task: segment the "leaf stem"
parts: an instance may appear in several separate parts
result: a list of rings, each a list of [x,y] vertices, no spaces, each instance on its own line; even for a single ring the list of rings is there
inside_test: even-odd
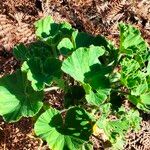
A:
[[[60,88],[58,87],[52,87],[44,89],[44,92],[47,92],[57,90]]]

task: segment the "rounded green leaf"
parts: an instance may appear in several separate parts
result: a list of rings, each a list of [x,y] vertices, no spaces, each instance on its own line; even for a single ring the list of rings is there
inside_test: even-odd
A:
[[[51,24],[55,22],[53,21],[52,17],[48,16],[44,18],[39,20],[35,23],[36,31],[36,33],[37,37],[44,38],[48,37],[50,33],[51,29]]]
[[[46,17],[42,19],[41,19],[35,23],[36,31],[36,33],[37,37],[38,37],[43,41],[47,43],[47,44],[51,46],[54,45],[52,46],[57,46],[57,44],[63,39],[61,38],[67,37],[71,37],[72,33],[74,30],[69,23],[64,22],[60,23],[59,24],[54,22],[52,18],[53,17],[48,16]]]
[[[59,43],[57,47],[60,52],[62,55],[66,55],[73,51],[73,45],[69,38],[63,38],[60,43]]]
[[[88,102],[89,103],[95,105],[99,105],[107,99],[107,95],[110,93],[109,80],[106,76],[111,70],[111,68],[110,67],[106,67],[102,65],[98,58],[99,56],[103,55],[105,51],[102,47],[96,46],[91,45],[90,48],[80,48],[73,52],[72,55],[65,60],[62,65],[62,70],[66,73],[68,74],[76,80],[82,83],[86,92],[86,99]]]
[[[80,48],[76,50],[76,51],[72,53],[72,55],[65,60],[62,65],[62,70],[66,73],[73,77],[75,80],[79,81],[84,82],[85,77],[85,73],[87,73],[91,71],[92,67],[94,67],[94,65],[100,65],[100,63],[98,59],[99,56],[103,55],[105,51],[102,47],[94,46],[93,45],[90,49],[88,48]],[[93,46],[94,47],[96,48],[94,50]]]
[[[83,109],[76,107],[75,107],[68,110],[64,121],[60,113],[55,109],[51,108],[49,109],[41,115],[35,124],[35,131],[36,135],[47,141],[50,148],[54,150],[77,150],[81,149],[84,143],[88,141],[92,131],[92,127],[91,120],[89,116]]]
[[[5,120],[9,122],[13,122],[18,120],[22,117],[31,117],[38,113],[38,112],[41,108],[43,104],[42,102],[43,98],[43,92],[37,92],[33,90],[29,82],[26,77],[26,73],[21,73],[21,71],[17,71],[17,72],[13,74],[0,79],[0,115],[2,115],[4,119]]]

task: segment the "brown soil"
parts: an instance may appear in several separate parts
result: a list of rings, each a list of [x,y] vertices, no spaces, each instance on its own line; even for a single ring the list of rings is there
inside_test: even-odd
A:
[[[20,121],[16,123],[9,124],[5,123],[1,118],[0,127],[2,129],[0,133],[0,149],[3,150],[37,150],[40,146],[42,143],[43,142],[39,139],[34,137],[32,133],[33,125],[32,126],[32,121],[33,120],[24,118]]]
[[[108,39],[112,40],[117,43],[119,34],[117,28],[118,22],[123,21],[131,24],[140,29],[141,33],[145,40],[150,44],[150,1],[146,0],[135,0],[131,1],[127,0],[63,0],[51,0],[44,2],[47,0],[42,0],[42,2],[37,1],[33,0],[0,0],[0,77],[13,72],[18,68],[19,64],[12,55],[12,48],[18,43],[22,42],[27,44],[35,40],[34,29],[33,25],[35,21],[44,16],[49,15],[53,16],[56,21],[60,21],[65,20],[71,23],[74,27],[79,29],[81,31],[85,31],[95,35],[100,34],[105,35]],[[33,128],[33,120],[25,118],[21,119],[18,123],[7,124],[0,117],[0,150],[38,150],[36,149],[44,150],[48,149],[45,143],[44,143],[39,139],[34,137]],[[138,133],[130,132],[127,136],[127,143],[125,147],[126,150],[150,150],[150,115],[148,115],[141,113],[143,117],[143,120],[141,124],[142,129]],[[45,97],[45,101],[49,104],[56,108],[60,108],[64,106],[62,106],[62,98],[61,100],[62,93],[58,91],[59,92],[46,93]],[[95,149],[103,149],[101,141],[93,138],[95,145]]]

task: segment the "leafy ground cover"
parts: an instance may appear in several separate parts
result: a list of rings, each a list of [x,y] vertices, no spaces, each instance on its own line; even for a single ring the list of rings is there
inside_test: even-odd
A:
[[[93,36],[84,32],[80,32],[76,29],[72,28],[70,24],[66,22],[59,23],[55,23],[52,18],[49,16],[40,20],[35,23],[37,41],[27,46],[20,44],[15,47],[13,51],[14,56],[21,62],[20,69],[13,74],[0,78],[0,95],[1,93],[0,113],[5,122],[16,122],[23,117],[33,117],[35,122],[34,127],[35,134],[48,143],[49,148],[56,150],[61,149],[72,149],[76,150],[83,149],[93,149],[93,144],[90,140],[90,136],[96,136],[102,133],[105,135],[104,143],[109,141],[111,149],[124,149],[126,132],[133,131],[137,132],[140,128],[141,118],[139,114],[138,109],[148,113],[150,112],[149,104],[150,92],[149,94],[150,62],[149,48],[148,45],[141,36],[140,31],[128,24],[120,23],[119,27],[120,31],[120,44],[119,48],[102,36]],[[64,94],[63,103],[63,108],[59,110],[45,104],[43,95],[45,91],[50,91],[54,88],[60,88]],[[129,100],[135,106],[129,110],[122,106],[121,101],[115,101],[121,97]],[[114,119],[109,118],[112,115]]]
[[[92,142],[95,137],[98,142],[97,149],[101,143],[105,148],[110,146],[115,149],[119,148],[121,149],[125,143],[125,133],[131,129],[135,129],[134,133],[136,133],[139,127],[141,120],[137,111],[137,108],[143,110],[140,112],[149,112],[149,59],[149,50],[147,43],[142,39],[138,30],[129,25],[124,24],[120,24],[120,42],[119,46],[116,46],[101,36],[93,36],[86,33],[80,32],[73,28],[67,23],[56,23],[49,17],[44,20],[38,21],[36,24],[36,35],[39,41],[27,46],[20,44],[14,48],[14,54],[21,64],[21,70],[9,76],[2,78],[1,83],[3,94],[2,96],[7,99],[7,104],[10,104],[9,99],[10,97],[14,101],[13,105],[2,105],[9,109],[1,110],[1,114],[5,120],[12,122],[19,120],[20,117],[30,116],[34,116],[32,124],[37,120],[35,127],[35,132],[54,149],[61,149],[57,147],[64,145],[64,149],[78,149],[82,144],[82,149],[92,149],[92,144],[88,142],[90,137]],[[54,92],[51,90],[60,88],[61,97],[59,103],[56,97],[58,94],[53,97],[51,102],[45,103],[46,102],[43,96],[43,90],[46,95]],[[130,108],[121,107],[125,99],[126,99],[133,104]],[[59,139],[61,143],[55,143],[50,138],[52,133]],[[74,123],[70,122],[70,116],[74,116]],[[37,144],[39,148],[41,144],[41,140],[37,139]],[[37,119],[40,114],[42,114],[39,122]],[[13,90],[19,85],[19,90]],[[29,106],[26,102],[31,99]],[[46,126],[44,130],[39,126]],[[22,85],[14,84],[15,83],[20,83],[21,80]],[[39,110],[43,104],[43,107],[39,113]],[[55,109],[47,109],[51,106]],[[141,129],[147,132],[148,128],[146,129]],[[33,100],[37,96],[37,101]],[[45,30],[45,24],[46,26],[48,30]],[[132,39],[136,38],[136,42]],[[31,93],[35,93],[33,97]],[[34,101],[36,106],[34,109]],[[6,52],[6,57],[9,57]],[[99,136],[102,136],[99,141]],[[53,63],[53,66],[49,65]],[[131,68],[128,67],[130,64]],[[46,131],[47,135],[44,134]]]

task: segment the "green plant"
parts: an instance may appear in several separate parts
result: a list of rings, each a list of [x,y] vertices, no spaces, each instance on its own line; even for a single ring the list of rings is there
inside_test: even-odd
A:
[[[125,138],[125,134],[132,129],[136,131],[140,129],[140,123],[141,119],[138,110],[140,109],[148,113],[150,112],[150,53],[148,45],[141,36],[139,31],[132,26],[122,23],[119,24],[120,32],[120,47],[116,48],[110,41],[101,36],[94,36],[84,33],[72,28],[70,24],[66,23],[55,23],[51,17],[47,17],[36,22],[35,26],[36,28],[37,41],[27,46],[20,44],[15,47],[13,52],[15,57],[21,62],[21,69],[12,74],[0,79],[0,115],[3,116],[4,120],[10,122],[18,121],[22,117],[32,117],[37,115],[40,115],[35,124],[34,128],[36,135],[47,141],[50,148],[54,150],[67,150],[65,149],[76,150],[93,149],[92,143],[89,140],[90,136],[94,135],[96,129],[101,129],[104,133],[107,140],[110,141],[114,149],[123,149]],[[61,89],[64,93],[64,109],[58,110],[49,106],[48,109],[43,100],[44,96],[44,91],[47,91],[54,86]],[[138,109],[132,108],[129,112],[122,105],[122,99],[127,99],[135,105]],[[111,118],[112,115],[116,117],[113,121]]]

